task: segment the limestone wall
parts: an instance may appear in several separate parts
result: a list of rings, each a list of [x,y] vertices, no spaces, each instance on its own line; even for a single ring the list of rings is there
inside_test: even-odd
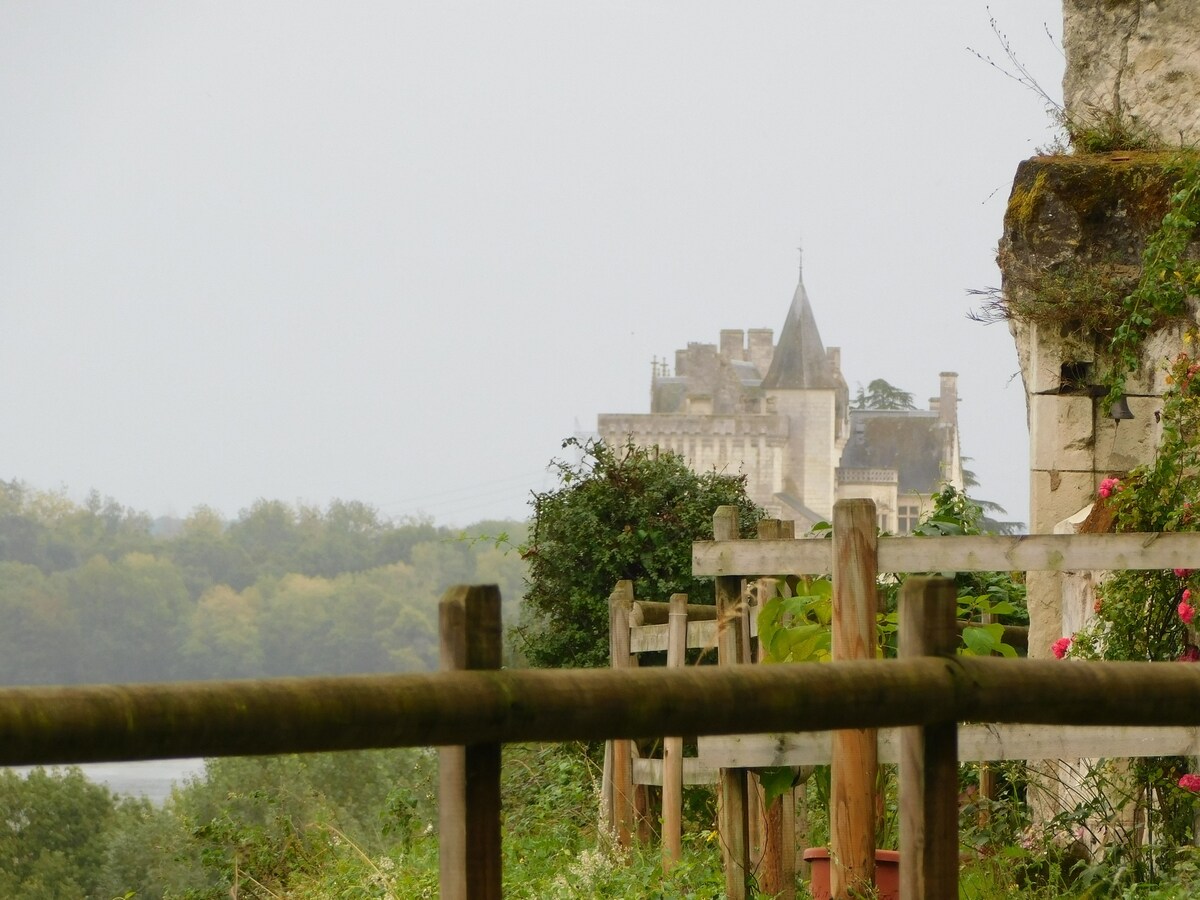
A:
[[[841,448],[835,438],[836,394],[829,390],[777,390],[767,392],[769,400],[774,400],[777,411],[788,418],[792,424],[788,437],[785,476],[782,490],[800,499],[815,513],[824,517],[831,517],[836,493],[836,470],[840,460]]]
[[[1121,311],[1121,301],[1136,281],[1146,240],[1163,219],[1172,182],[1164,170],[1165,157],[1153,154],[1121,153],[1108,155],[1035,158],[1020,164],[1009,202],[999,254],[1004,292],[1026,391],[1030,434],[1031,532],[1045,534],[1092,502],[1100,479],[1151,461],[1160,436],[1156,413],[1161,403],[1166,361],[1182,348],[1183,321],[1165,324],[1145,345],[1140,368],[1127,380],[1128,404],[1135,418],[1115,421],[1100,401],[1108,362],[1105,353]],[[1051,573],[1029,573],[1030,656],[1047,656],[1052,642],[1064,633],[1061,578]]]
[[[1115,117],[1153,134],[1169,146],[1200,145],[1200,2],[1196,0],[1064,0],[1064,47],[1068,61],[1063,81],[1066,113],[1073,122],[1098,123],[1106,117]]]
[[[730,474],[750,476],[746,487],[751,499],[778,517],[782,512],[773,495],[782,489],[790,424],[784,416],[759,414],[727,416],[669,414],[605,414],[598,417],[598,429],[601,439],[613,446],[618,446],[630,438],[640,446],[657,446],[681,455],[693,471],[702,472],[714,469]]]

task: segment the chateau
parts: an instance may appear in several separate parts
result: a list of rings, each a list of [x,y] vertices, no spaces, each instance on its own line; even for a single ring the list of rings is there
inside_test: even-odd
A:
[[[673,375],[664,361],[653,363],[649,414],[600,414],[597,431],[605,443],[656,446],[680,454],[695,471],[715,470],[747,476],[749,495],[773,517],[795,520],[798,534],[830,516],[836,499],[869,497],[875,501],[881,529],[900,534],[909,532],[930,502],[930,496],[945,483],[963,488],[958,428],[956,373],[941,373],[939,396],[931,400],[929,410],[852,409],[847,385],[840,368],[840,348],[824,348],[801,275],[777,344],[772,329],[721,330],[719,345],[695,343],[676,351]]]

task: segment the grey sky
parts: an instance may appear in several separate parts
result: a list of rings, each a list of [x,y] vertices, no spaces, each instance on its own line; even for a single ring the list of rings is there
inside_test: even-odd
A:
[[[71,3],[5,1],[0,18],[0,475],[81,497],[91,488],[156,515],[207,503],[232,516],[259,496],[322,504],[334,497],[367,501],[391,516],[425,511],[444,524],[527,514],[528,491],[551,485],[543,467],[577,426],[590,430],[598,413],[647,411],[650,361],[692,341],[716,341],[720,328],[781,327],[794,286],[799,243],[810,297],[826,344],[840,346],[851,387],[881,376],[924,399],[936,392],[939,370],[959,371],[964,448],[987,496],[1027,519],[1027,445],[1023,396],[1008,330],[967,321],[968,290],[999,283],[993,256],[1014,168],[1053,135],[1040,99],[975,58],[968,45],[1003,59],[983,2],[929,0],[919,3],[707,2]],[[1058,3],[994,0],[989,9],[1044,88],[1058,96],[1063,59],[1043,28],[1061,29]]]

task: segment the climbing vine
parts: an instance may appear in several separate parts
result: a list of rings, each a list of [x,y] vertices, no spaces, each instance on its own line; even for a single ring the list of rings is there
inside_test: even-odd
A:
[[[1159,227],[1149,237],[1142,258],[1142,271],[1137,285],[1122,301],[1122,317],[1111,340],[1112,370],[1108,382],[1107,403],[1115,402],[1124,394],[1127,376],[1138,369],[1141,350],[1150,334],[1166,320],[1181,316],[1185,311],[1188,296],[1200,290],[1200,261],[1188,257],[1187,252],[1200,224],[1200,158],[1180,156],[1168,168],[1177,177],[1169,199],[1168,209]]]
[[[1101,481],[1093,521],[1108,522],[1114,531],[1146,533],[1200,531],[1200,362],[1195,355],[1196,331],[1189,331],[1184,338],[1188,350],[1179,353],[1169,367],[1161,412],[1162,437],[1154,460],[1120,477],[1112,476]],[[1187,569],[1159,571],[1120,570],[1098,585],[1092,623],[1062,645],[1063,655],[1113,660],[1156,661],[1175,660],[1189,657],[1197,640],[1189,611],[1193,589],[1200,606],[1200,577]]]
[[[1090,521],[1119,532],[1175,532],[1200,530],[1200,360],[1195,353],[1197,336],[1194,330],[1184,335],[1185,349],[1170,363],[1161,413],[1162,438],[1154,460],[1123,475],[1103,478]],[[1194,616],[1200,601],[1200,573],[1184,569],[1156,571],[1122,571],[1113,573],[1095,589],[1094,615],[1086,628],[1056,640],[1051,650],[1058,659],[1092,659],[1194,663],[1200,660]],[[1128,769],[1116,774],[1101,763],[1088,770],[1088,778],[1107,773],[1106,789],[1060,815],[1062,827],[1097,829],[1097,798],[1105,799],[1114,821],[1123,808],[1140,807],[1160,849],[1189,844],[1193,822],[1193,793],[1200,791],[1200,776],[1187,772],[1186,760],[1170,758],[1132,760]],[[1153,876],[1155,846],[1139,839],[1135,831],[1109,821],[1109,854],[1138,879]]]

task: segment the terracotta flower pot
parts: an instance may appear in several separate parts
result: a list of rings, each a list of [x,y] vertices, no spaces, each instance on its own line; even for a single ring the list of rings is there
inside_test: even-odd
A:
[[[899,900],[900,894],[899,869],[899,855],[897,851],[877,849],[875,883],[878,900]],[[803,857],[810,865],[810,890],[814,900],[831,900],[830,877],[830,856],[827,848],[809,848],[804,851]]]

